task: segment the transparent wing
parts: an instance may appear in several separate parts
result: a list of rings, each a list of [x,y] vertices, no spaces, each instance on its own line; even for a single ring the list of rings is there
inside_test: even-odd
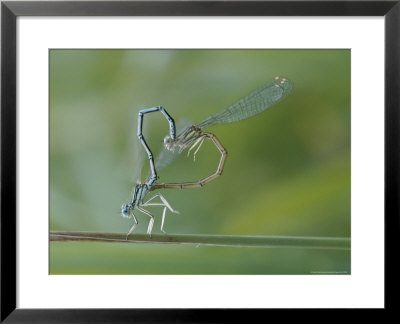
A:
[[[291,81],[282,77],[275,77],[272,82],[256,90],[226,109],[210,116],[199,123],[200,124],[195,125],[202,129],[218,124],[223,124],[237,122],[251,117],[264,111],[273,105],[287,97],[290,93],[292,91],[293,85]]]
[[[133,149],[137,152],[134,152],[134,161],[133,179],[137,184],[141,183],[141,172],[144,164],[145,156],[145,152],[143,148],[140,145],[139,141],[137,139],[138,145],[136,142],[135,145],[135,149]]]
[[[155,167],[157,171],[159,171],[165,168],[177,157],[179,153],[178,150],[174,151],[171,151],[164,148],[162,148],[158,154],[155,163]]]
[[[165,168],[179,155],[179,151],[178,150],[172,151],[168,150],[163,147],[162,148],[159,152],[155,157],[155,167],[157,172]],[[177,124],[177,132],[178,134],[184,129],[189,126],[193,125],[192,121],[191,121],[187,119],[180,119]]]

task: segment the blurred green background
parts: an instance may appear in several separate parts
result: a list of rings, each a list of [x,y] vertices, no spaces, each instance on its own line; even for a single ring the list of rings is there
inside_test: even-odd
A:
[[[165,189],[160,191],[179,214],[167,213],[164,229],[169,234],[274,235],[333,237],[350,237],[350,50],[50,50],[50,230],[73,231],[127,232],[133,222],[120,216],[120,205],[129,201],[135,183],[137,114],[140,109],[163,105],[178,123],[180,119],[189,119],[196,123],[208,116],[225,108],[277,76],[284,76],[293,81],[294,89],[290,96],[263,113],[238,123],[216,126],[207,130],[217,135],[229,153],[223,175],[202,188],[182,190]],[[77,243],[51,242],[50,247],[50,274],[306,274],[318,272],[333,272],[350,273],[350,251],[344,251],[291,248],[249,248],[177,245],[115,243]],[[195,161],[183,154],[169,166],[159,172],[160,182],[172,182],[197,180],[213,173],[218,164],[219,154],[207,140],[200,150]],[[155,155],[162,146],[162,140],[168,133],[168,124],[159,112],[145,116],[145,136]],[[156,216],[153,233],[160,233],[162,208],[149,208]],[[139,225],[135,232],[146,233],[149,217],[138,213]],[[148,167],[145,162],[143,176],[147,173]]]

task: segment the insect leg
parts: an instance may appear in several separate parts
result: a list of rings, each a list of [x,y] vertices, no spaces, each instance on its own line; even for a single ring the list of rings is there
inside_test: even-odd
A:
[[[163,228],[164,224],[166,211],[167,207],[164,207],[163,212],[161,226],[161,230],[165,235],[166,233]]]
[[[154,224],[154,215],[151,214],[151,213],[144,209],[140,207],[137,207],[138,210],[147,215],[150,217],[150,221],[148,227],[147,234],[149,234],[151,238],[151,232]]]
[[[155,206],[159,204],[149,204],[148,204],[150,201],[157,197],[159,197],[161,200],[163,204],[160,204],[161,205],[167,207],[170,211],[174,213],[179,214],[179,211],[177,211],[173,209],[165,198],[164,196],[163,196],[159,193],[155,194],[155,195],[145,202],[144,202],[142,206],[149,206],[153,205]]]
[[[172,212],[178,214],[179,214],[179,211],[174,210],[170,205],[166,199],[160,194],[158,193],[142,204],[142,206],[164,206],[163,214],[162,218],[161,231],[164,233],[166,233],[163,228],[164,226],[165,217],[167,208]],[[157,197],[158,197],[161,199],[162,203],[148,203],[152,200]]]
[[[204,141],[205,137],[202,137],[202,139],[198,147],[194,153],[193,158],[194,156],[194,160],[195,162],[196,155],[202,145]]]
[[[159,196],[159,194],[156,194],[142,204],[142,207],[144,205],[148,205],[148,203]]]
[[[198,137],[200,138],[197,138],[193,145],[189,148],[187,155],[188,156],[189,156],[192,149],[194,149],[194,148],[202,139],[202,137]]]
[[[131,214],[133,218],[134,222],[134,223],[130,229],[126,236],[126,240],[128,240],[128,236],[132,233],[137,226],[138,224],[138,222],[134,214],[133,215],[133,211]]]

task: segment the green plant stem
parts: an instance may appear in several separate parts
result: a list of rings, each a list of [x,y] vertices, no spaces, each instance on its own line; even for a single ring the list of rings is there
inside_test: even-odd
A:
[[[351,243],[350,238],[322,237],[279,236],[241,236],[219,235],[190,235],[174,234],[170,235],[166,234],[152,234],[151,237],[146,234],[132,234],[126,239],[126,233],[109,233],[87,232],[72,232],[50,231],[50,241],[59,241],[70,242],[75,241],[86,242],[90,241],[130,243],[188,244],[240,247],[288,248],[306,248],[327,249],[350,250]]]

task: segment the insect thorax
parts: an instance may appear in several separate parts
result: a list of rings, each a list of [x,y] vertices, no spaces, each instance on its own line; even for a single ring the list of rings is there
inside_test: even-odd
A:
[[[148,192],[148,188],[146,183],[141,183],[143,184],[137,184],[134,189],[134,190],[130,204],[132,206],[136,206],[141,203],[143,199],[147,193]]]
[[[171,139],[168,135],[164,139],[164,144],[165,148],[171,151],[175,151],[177,149],[181,152],[193,143],[196,139],[200,137],[202,133],[202,130],[198,127],[194,125],[192,125],[183,130],[175,139]]]

